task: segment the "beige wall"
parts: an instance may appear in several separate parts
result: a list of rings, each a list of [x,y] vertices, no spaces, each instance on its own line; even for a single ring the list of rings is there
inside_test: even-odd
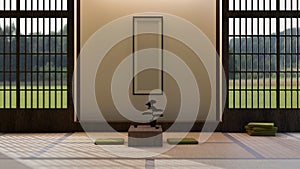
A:
[[[135,13],[150,12],[159,12],[172,14],[183,18],[189,21],[195,25],[199,28],[206,34],[213,44],[217,43],[216,42],[216,1],[212,0],[81,0],[81,45],[83,45],[93,33],[106,24],[118,18],[123,16],[128,15]]]
[[[202,30],[214,45],[216,41],[216,3],[211,0],[85,0],[81,2],[81,46],[83,46],[92,35],[99,29],[108,23],[120,17],[134,13],[151,12],[158,12],[167,13],[181,17],[192,23]],[[109,121],[127,121],[118,112],[113,103],[111,95],[111,84],[114,71],[121,61],[132,53],[132,38],[130,37],[121,41],[112,48],[106,55],[99,67],[95,81],[97,102],[105,118]],[[199,86],[199,90],[201,94],[198,120],[203,120],[206,118],[210,104],[211,95],[210,91],[212,87],[209,81],[207,73],[203,64],[192,50],[179,41],[165,35],[164,40],[164,49],[170,51],[180,57],[188,65],[195,76]],[[163,120],[168,121],[175,121],[180,107],[180,94],[178,85],[174,79],[167,74],[164,74],[164,87],[168,102],[165,110],[165,116]],[[145,109],[144,103],[148,100],[148,96],[140,96],[132,95],[132,87],[130,87],[129,96],[134,106],[139,110],[144,111]]]

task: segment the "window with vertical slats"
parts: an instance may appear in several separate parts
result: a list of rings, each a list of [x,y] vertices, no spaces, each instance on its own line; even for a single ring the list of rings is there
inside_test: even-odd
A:
[[[300,0],[231,0],[224,1],[223,14],[223,20],[225,28],[223,31],[223,41],[227,41],[224,45],[225,49],[222,54],[228,59],[228,66],[226,71],[228,82],[228,108],[235,109],[291,109],[300,108],[299,74],[300,64],[300,12]]]
[[[16,77],[17,69],[16,60],[17,54],[16,45],[17,41],[16,34],[16,27],[17,25],[16,18],[0,18],[0,108],[16,108],[16,99],[17,89],[16,85],[17,80]]]
[[[67,0],[0,0],[0,109],[64,109],[68,108],[68,80],[71,70],[68,69],[68,59],[73,56],[68,47],[68,43],[73,37],[72,32],[68,30],[69,25],[74,15],[71,10]]]

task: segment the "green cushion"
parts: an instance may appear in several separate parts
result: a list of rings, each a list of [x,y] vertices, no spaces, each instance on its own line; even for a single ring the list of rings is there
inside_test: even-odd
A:
[[[267,123],[255,122],[251,122],[247,124],[249,125],[247,126],[251,127],[255,127],[268,128],[273,128],[274,127],[274,123]]]
[[[276,136],[276,132],[272,131],[248,131],[247,134],[251,136]]]
[[[97,139],[96,139],[94,143],[96,144],[94,145],[123,145],[124,143],[124,139],[122,138],[99,138]]]
[[[167,141],[169,144],[174,144],[172,145],[177,144],[198,144],[198,141],[196,139],[192,138],[168,138]]]
[[[245,128],[248,132],[249,130],[252,131],[272,131],[277,132],[278,128],[276,127],[269,128],[257,127],[249,127],[248,125],[246,126],[245,127]]]
[[[277,127],[274,127],[274,123],[266,123],[256,122],[247,123],[249,124],[245,126],[245,128],[246,130],[248,135],[253,136],[275,136],[278,129]]]

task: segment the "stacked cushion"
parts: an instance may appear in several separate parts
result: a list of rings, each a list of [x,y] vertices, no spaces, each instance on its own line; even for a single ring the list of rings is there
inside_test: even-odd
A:
[[[245,126],[245,128],[246,130],[248,135],[253,136],[275,136],[278,129],[278,128],[274,126],[274,123],[261,123],[255,122],[254,122],[247,123],[249,124]]]

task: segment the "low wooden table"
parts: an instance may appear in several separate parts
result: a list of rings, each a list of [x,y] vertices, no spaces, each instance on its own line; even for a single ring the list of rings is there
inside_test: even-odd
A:
[[[135,129],[134,125],[131,125],[128,131],[128,146],[131,147],[161,147],[162,145],[162,129],[161,125],[156,125],[160,128],[157,129],[148,125],[138,125]]]

